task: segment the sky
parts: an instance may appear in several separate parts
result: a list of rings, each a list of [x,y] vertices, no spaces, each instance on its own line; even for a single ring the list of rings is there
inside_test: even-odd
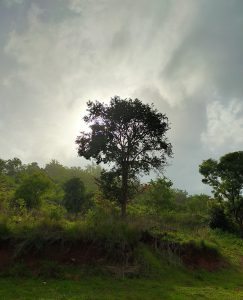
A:
[[[82,122],[88,100],[99,100],[108,103],[111,97],[118,95],[123,98],[138,98],[145,103],[153,103],[157,109],[168,116],[170,127],[168,137],[173,147],[174,156],[164,174],[174,182],[174,186],[192,193],[208,192],[208,188],[202,184],[198,168],[202,161],[211,157],[217,159],[225,153],[243,150],[243,0],[237,0],[101,0],[0,0],[0,158],[6,159],[18,157],[25,163],[36,161],[42,166],[53,158],[68,166],[84,166],[88,163],[77,156],[77,148],[74,141],[79,132],[87,129]]]

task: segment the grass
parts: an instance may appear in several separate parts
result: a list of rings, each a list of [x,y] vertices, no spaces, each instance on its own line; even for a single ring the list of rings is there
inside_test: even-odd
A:
[[[206,236],[208,241],[218,245],[224,256],[229,259],[229,265],[217,271],[211,272],[201,270],[193,271],[189,270],[178,264],[174,265],[167,260],[162,258],[160,261],[150,253],[146,247],[142,249],[142,256],[147,262],[152,269],[149,273],[137,278],[118,278],[104,273],[98,276],[97,273],[73,272],[67,269],[62,279],[33,278],[29,278],[10,277],[0,278],[0,299],[7,300],[27,300],[31,299],[42,300],[127,300],[188,300],[192,299],[229,300],[243,300],[243,267],[239,264],[243,251],[243,244],[242,240],[232,235],[215,231],[203,230],[194,233],[195,238]]]
[[[2,225],[2,232],[8,234],[12,232],[15,236],[25,238],[32,244],[39,240],[44,230],[48,238],[57,237],[69,240],[74,240],[80,237],[102,241],[112,249],[124,240],[136,246],[135,256],[142,267],[140,275],[136,274],[131,278],[108,274],[108,272],[100,272],[94,269],[88,270],[81,270],[77,265],[73,271],[69,265],[60,269],[58,265],[50,262],[43,265],[39,277],[32,278],[21,264],[15,265],[7,277],[0,277],[0,299],[13,300],[43,299],[50,300],[107,300],[111,299],[124,300],[142,299],[161,300],[184,300],[193,299],[232,300],[243,299],[243,240],[233,235],[211,230],[205,227],[197,227],[192,230],[189,226],[182,227],[178,230],[173,230],[165,236],[166,240],[179,243],[183,245],[193,240],[199,250],[203,247],[218,250],[229,264],[221,269],[213,272],[200,270],[192,271],[185,268],[178,257],[169,251],[156,256],[156,249],[152,253],[147,245],[141,245],[136,234],[136,227],[125,227],[118,222],[116,227],[112,227],[108,221],[101,226],[91,226],[81,222],[77,224],[69,223],[57,227],[58,223],[39,225],[30,230],[28,226],[18,227],[18,232],[14,226],[8,230]]]
[[[134,278],[116,279],[108,276],[98,277],[95,276],[69,280],[60,280],[24,279],[10,278],[0,279],[0,299],[7,300],[9,299],[14,300],[42,299],[71,300],[77,299],[82,300],[106,300],[113,299],[122,300],[149,299],[154,300],[175,299],[208,299],[233,300],[243,299],[243,286],[242,279],[243,273],[238,272],[226,271],[213,273],[201,272],[192,273],[187,271],[183,272],[173,271],[167,276],[162,276],[155,279],[149,278]]]

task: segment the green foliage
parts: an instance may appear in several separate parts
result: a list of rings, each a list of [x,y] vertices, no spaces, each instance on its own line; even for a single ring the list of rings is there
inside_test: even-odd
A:
[[[92,206],[92,194],[97,190],[96,179],[100,177],[101,168],[93,164],[86,166],[83,170],[79,167],[65,167],[55,160],[53,160],[43,169],[35,162],[25,165],[17,158],[6,160],[0,160],[0,211],[4,211],[7,213],[13,214],[20,216],[26,213],[24,209],[42,209],[46,212],[52,206],[51,210],[56,217],[60,218],[61,211],[58,207],[63,204],[64,193],[63,184],[71,178],[76,177],[80,179],[84,184],[87,191],[85,194],[85,203],[83,207],[84,212]],[[62,218],[65,213],[65,209],[62,209]],[[58,213],[54,210],[59,210]]]
[[[53,181],[57,183],[61,183],[61,184],[65,182],[65,181],[69,179],[68,173],[68,169],[59,163],[58,161],[53,159],[50,163],[46,164],[45,169],[44,169],[46,173]]]
[[[41,172],[42,171],[37,162],[32,162],[32,163],[25,165],[22,172],[20,172],[24,175],[22,176],[29,175],[30,175]]]
[[[185,203],[187,210],[191,212],[192,213],[196,213],[206,215],[208,214],[210,198],[208,195],[202,194],[198,194],[200,195],[194,194],[196,195],[189,196],[186,201]]]
[[[134,202],[138,210],[140,209],[147,211],[148,214],[160,215],[162,211],[167,210],[171,210],[175,208],[175,192],[172,188],[172,182],[165,177],[156,180],[152,180],[149,184],[146,184],[140,188],[140,192],[136,198]]]
[[[96,214],[93,219],[89,219],[88,225],[88,229],[92,235],[92,239],[94,240],[96,239],[101,241],[110,248],[118,244],[126,243],[131,245],[138,242],[140,238],[140,234],[135,227],[131,225],[126,223],[122,220],[116,217],[107,216],[103,215],[98,217]]]
[[[26,214],[27,212],[26,201],[24,199],[20,198],[18,198],[12,197],[9,202],[9,208],[11,212],[12,213],[17,216],[22,216]]]
[[[192,214],[191,212],[185,211],[175,211],[171,210],[173,211],[163,211],[160,215],[160,221],[161,227],[165,230],[169,230],[173,231],[180,230],[195,230],[203,227],[208,226],[208,217],[200,214]]]
[[[170,209],[172,206],[173,192],[171,188],[172,186],[172,182],[168,179],[164,177],[159,179],[155,181],[151,181],[150,183],[149,192],[149,198],[148,200],[151,205],[156,211],[160,211],[166,209]]]
[[[23,199],[25,203],[26,209],[30,210],[34,208],[39,208],[41,205],[41,198],[45,192],[50,188],[51,182],[49,178],[43,174],[39,173],[35,173],[35,174],[25,177],[24,179],[16,190],[15,193],[15,199]]]
[[[226,214],[223,206],[218,204],[213,204],[210,210],[210,219],[209,224],[210,228],[215,229],[217,228],[222,230],[225,231],[231,231],[233,230],[233,226],[232,223],[229,218]]]
[[[172,251],[176,252],[180,255],[184,256],[191,252],[191,254],[196,255],[204,254],[205,255],[210,254],[216,258],[221,256],[219,248],[215,242],[209,241],[207,239],[203,239],[200,237],[193,237],[189,234],[187,233],[171,232],[166,232],[161,238],[162,243],[161,246],[164,247],[164,246],[169,247]]]
[[[140,190],[131,206],[134,211],[135,206],[138,212],[143,211],[145,213],[152,214],[156,214],[158,215],[163,214],[167,211],[178,213],[178,216],[182,212],[187,214],[190,219],[190,215],[195,214],[204,216],[208,215],[208,205],[210,198],[208,195],[201,194],[199,195],[195,194],[195,195],[188,196],[187,192],[182,190],[174,189],[171,180],[165,177],[163,177],[144,185],[140,187]]]
[[[97,183],[102,194],[105,199],[110,199],[108,200],[116,202],[120,205],[122,205],[123,198],[122,197],[121,191],[122,185],[122,178],[114,171],[109,171],[103,170],[102,169],[101,174],[99,179],[97,179]],[[139,185],[139,181],[135,178],[134,178],[130,180],[129,180],[128,184],[127,193],[128,199],[132,199],[136,193],[138,189]]]
[[[172,199],[174,209],[179,210],[184,210],[188,201],[188,193],[184,190],[177,189],[173,189],[173,201]]]
[[[23,170],[23,166],[21,160],[18,158],[14,158],[6,161],[5,166],[5,174],[12,177],[17,178],[18,174]]]
[[[64,218],[66,213],[67,213],[66,209],[61,205],[52,203],[49,203],[42,206],[42,211],[45,217],[48,219],[56,221],[60,221]]]
[[[0,174],[0,211],[2,210],[6,210],[11,199],[13,195],[15,187],[16,187],[14,180],[10,177],[9,176]]]
[[[62,165],[56,160],[52,160],[48,165],[47,163],[44,169],[44,170],[49,177],[57,184],[61,186],[67,181],[72,178],[79,178],[84,184],[88,192],[92,192],[98,189],[95,180],[100,177],[101,167],[99,166],[94,166],[94,164],[89,165],[84,169],[83,169],[79,167],[72,167],[70,168]]]
[[[215,199],[225,206],[225,210],[230,218],[234,219],[234,222],[238,225],[239,230],[243,232],[243,151],[229,153],[221,157],[218,162],[215,160],[209,159],[205,161],[200,165],[199,170],[204,177],[202,181],[212,187]]]
[[[6,166],[6,161],[0,158],[0,174],[3,174]]]
[[[87,197],[85,190],[85,188],[83,182],[78,178],[73,178],[64,183],[64,193],[65,191],[64,199],[63,203],[68,212],[76,214],[82,211],[82,208],[84,208]]]

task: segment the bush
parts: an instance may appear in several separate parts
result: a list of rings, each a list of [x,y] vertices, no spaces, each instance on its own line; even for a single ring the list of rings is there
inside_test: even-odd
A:
[[[229,219],[225,213],[224,208],[219,205],[215,205],[211,207],[210,214],[210,219],[209,224],[210,228],[215,229],[217,228],[220,229],[224,231],[231,231],[232,229],[232,225]]]
[[[48,219],[48,218],[55,221],[60,221],[64,216],[67,213],[64,207],[60,205],[54,204],[49,204],[44,206],[43,205],[43,209],[44,217]]]

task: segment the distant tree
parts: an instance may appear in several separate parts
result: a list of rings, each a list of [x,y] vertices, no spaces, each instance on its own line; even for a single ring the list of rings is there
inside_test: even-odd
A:
[[[100,175],[101,170],[100,166],[87,166],[84,170],[80,167],[68,167],[61,164],[56,160],[52,159],[50,163],[46,164],[44,170],[49,177],[57,184],[63,186],[64,183],[68,180],[74,178],[80,178],[80,179],[85,185],[85,186],[89,192],[93,191],[97,189],[97,186],[95,182],[95,177],[99,177]]]
[[[83,169],[80,167],[74,167],[68,168],[68,178],[70,179],[75,177],[80,179],[84,184],[86,189],[90,192],[97,190],[97,185],[95,181],[96,178],[99,178],[100,174],[100,170],[101,170],[100,166],[96,166],[96,168],[92,170],[92,168],[88,169],[90,168],[85,167],[85,169]]]
[[[86,196],[85,189],[83,182],[78,178],[73,178],[64,183],[64,193],[65,191],[64,200],[64,205],[68,212],[70,212],[77,215],[80,211],[81,212],[86,200]]]
[[[90,125],[91,132],[81,132],[75,141],[78,145],[78,155],[87,159],[94,158],[97,163],[109,163],[112,167],[110,173],[117,176],[117,181],[121,180],[120,187],[120,196],[117,200],[121,206],[121,211],[123,218],[126,214],[126,209],[129,196],[129,182],[133,181],[140,172],[149,173],[151,169],[160,169],[165,165],[167,156],[171,156],[172,148],[165,135],[169,129],[168,120],[165,114],[159,113],[154,107],[147,104],[143,104],[139,99],[122,99],[116,96],[112,98],[109,105],[99,102],[88,102],[88,115],[84,117],[85,122]]]
[[[45,175],[40,173],[36,173],[25,177],[15,192],[15,199],[23,199],[26,207],[29,211],[30,210],[34,208],[39,208],[41,204],[41,198],[44,194],[49,188],[51,184],[51,182],[49,178]]]
[[[5,160],[1,159],[0,160],[0,174],[3,174],[5,170],[6,162]]]
[[[68,171],[66,167],[59,163],[57,160],[53,159],[50,163],[46,164],[45,168],[44,169],[46,173],[54,182],[62,184],[67,180],[69,179],[68,175]]]
[[[192,213],[198,213],[207,214],[209,209],[208,207],[209,201],[210,203],[210,198],[208,195],[204,194],[196,194],[189,196],[186,201],[186,208]]]
[[[22,164],[21,160],[18,158],[14,158],[5,161],[1,159],[0,162],[0,173],[4,174],[8,176],[10,176],[16,179],[19,174],[23,171],[24,167]]]
[[[28,166],[25,166],[25,172],[29,174],[32,174],[36,172],[40,172],[41,170],[41,169],[38,164],[37,162],[33,162],[29,164],[26,165]]]
[[[178,189],[173,189],[173,204],[175,208],[179,210],[183,210],[185,208],[185,204],[186,204],[188,198],[188,194],[187,191]]]
[[[85,168],[85,172],[86,172],[92,176],[95,176],[93,177],[98,178],[100,175],[102,171],[102,168],[98,165],[96,165],[93,161],[92,164],[87,165]]]
[[[225,207],[226,213],[232,217],[243,234],[243,151],[229,153],[221,157],[218,161],[211,159],[205,160],[199,167],[200,173],[204,176],[203,183],[208,184],[213,188],[212,192],[213,192],[215,198]]]
[[[155,181],[152,180],[150,183],[150,187],[148,190],[148,199],[151,204],[158,212],[164,209],[171,209],[173,206],[174,190],[173,192],[172,185],[173,185],[172,181],[165,177],[161,178],[160,178]]]
[[[15,176],[23,170],[23,166],[21,160],[18,158],[15,158],[7,160],[6,165],[7,175],[10,176],[14,177]]]
[[[8,207],[8,205],[13,193],[16,186],[14,179],[10,177],[0,173],[0,209],[4,207]]]

